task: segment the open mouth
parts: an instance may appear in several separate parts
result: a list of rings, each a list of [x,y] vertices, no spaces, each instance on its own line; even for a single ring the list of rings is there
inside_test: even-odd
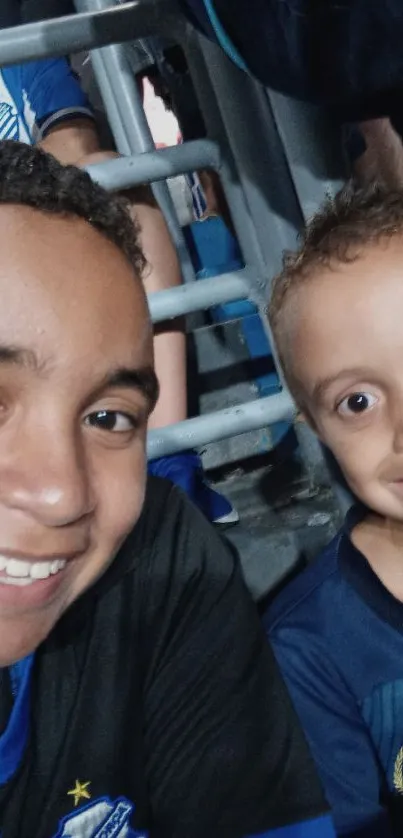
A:
[[[0,555],[0,584],[13,585],[13,586],[22,587],[28,586],[39,580],[45,580],[52,576],[55,576],[66,567],[67,560],[63,559],[55,559],[48,561],[31,562],[14,558],[10,558]]]

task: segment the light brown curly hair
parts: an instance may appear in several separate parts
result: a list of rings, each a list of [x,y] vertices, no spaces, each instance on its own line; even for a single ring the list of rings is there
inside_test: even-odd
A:
[[[403,191],[389,191],[378,183],[364,188],[358,188],[351,182],[333,198],[328,198],[323,207],[308,224],[301,237],[301,247],[294,253],[285,253],[282,270],[273,280],[271,297],[267,311],[276,347],[286,380],[297,402],[301,403],[298,384],[293,377],[292,358],[288,350],[287,319],[287,304],[293,294],[312,278],[318,278],[322,269],[329,269],[355,261],[365,248],[398,235],[403,235]]]

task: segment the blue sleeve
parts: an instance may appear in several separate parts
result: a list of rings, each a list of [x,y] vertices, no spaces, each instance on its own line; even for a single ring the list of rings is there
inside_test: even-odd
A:
[[[337,834],[349,838],[391,838],[393,834],[387,811],[380,805],[381,778],[375,754],[365,724],[354,697],[349,691],[336,667],[329,658],[329,650],[322,647],[321,638],[293,625],[288,626],[281,623],[274,626],[270,632],[271,643],[305,732],[331,807]]]
[[[50,128],[63,119],[70,119],[80,115],[92,117],[91,107],[78,79],[72,70],[66,58],[56,58],[29,62],[24,64],[3,68],[3,77],[10,92],[16,102],[23,100],[26,118],[29,123],[29,113],[36,128],[36,139],[42,139]]]
[[[337,838],[332,821],[328,815],[315,819],[272,830],[258,836],[250,836],[250,838]]]

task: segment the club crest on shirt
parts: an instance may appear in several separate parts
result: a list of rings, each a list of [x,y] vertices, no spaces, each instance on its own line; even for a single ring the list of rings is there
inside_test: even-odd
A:
[[[119,798],[111,801],[108,797],[98,798],[98,799],[66,816],[61,822],[55,838],[147,838],[147,833],[135,831],[130,825],[131,817],[135,808],[133,804],[124,798]]]

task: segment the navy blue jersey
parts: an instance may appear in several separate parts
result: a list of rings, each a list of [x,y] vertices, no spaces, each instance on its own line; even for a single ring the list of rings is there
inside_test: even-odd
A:
[[[352,836],[403,836],[403,605],[388,592],[363,556],[353,545],[348,535],[364,513],[356,507],[348,514],[344,528],[317,560],[280,595],[266,616],[266,625],[279,663],[306,732],[333,811],[338,834]]]
[[[252,835],[268,838],[335,838],[312,760],[253,603],[247,594],[238,562],[216,532],[182,494],[166,482],[150,478],[144,510],[138,523],[104,576],[69,609],[37,652],[0,676],[0,838],[212,838],[245,838]]]
[[[306,0],[180,0],[183,10],[206,35],[217,42],[238,66],[250,72],[266,85],[283,93],[319,104],[332,105],[343,120],[352,121],[400,113],[400,99],[403,76],[403,57],[400,45],[403,35],[403,17],[401,0],[387,0],[340,2],[336,0]],[[376,53],[372,48],[376,42]],[[37,0],[38,6],[44,0]]]
[[[9,139],[30,143],[40,140],[58,123],[78,117],[92,117],[92,111],[78,80],[72,71],[66,58],[57,58],[30,62],[25,64],[3,67],[0,71],[0,140]]]
[[[337,0],[180,0],[183,11],[207,36],[216,41],[237,64],[252,73],[265,84],[284,93],[320,104],[332,105],[344,121],[356,121],[389,114],[402,134],[400,108],[403,73],[403,17],[401,0],[358,0],[341,2]],[[0,26],[14,25],[75,12],[72,0],[3,0],[0,4]]]

